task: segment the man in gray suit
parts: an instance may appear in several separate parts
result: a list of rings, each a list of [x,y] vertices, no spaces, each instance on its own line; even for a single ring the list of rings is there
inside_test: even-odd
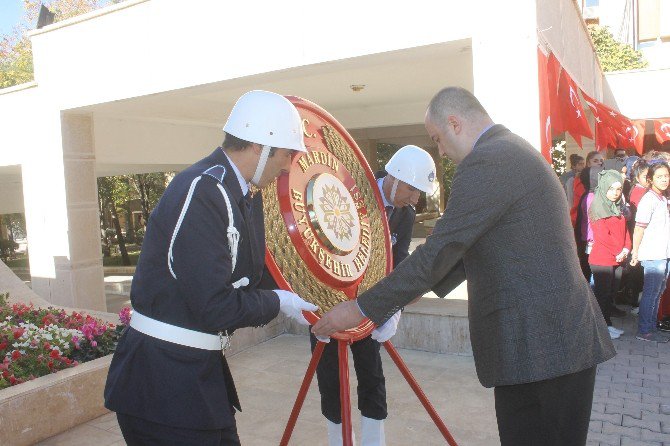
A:
[[[493,387],[500,438],[503,445],[583,445],[586,441],[597,364],[612,358],[615,352],[597,303],[580,269],[568,210],[560,183],[550,166],[530,144],[501,125],[495,125],[477,99],[463,88],[451,87],[439,92],[432,100],[426,114],[425,127],[441,153],[458,164],[446,210],[437,223],[432,236],[389,275],[354,301],[341,303],[321,318],[311,331],[322,336],[355,326],[366,316],[380,326],[399,309],[430,289],[442,297],[467,278],[468,284],[470,334],[478,378],[484,387]]]

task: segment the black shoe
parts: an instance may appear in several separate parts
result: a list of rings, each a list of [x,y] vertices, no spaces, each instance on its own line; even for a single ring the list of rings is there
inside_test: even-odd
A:
[[[658,323],[658,330],[670,333],[670,320],[663,320]]]
[[[625,317],[628,313],[616,307],[613,307],[611,310],[610,316],[612,317],[621,318]]]

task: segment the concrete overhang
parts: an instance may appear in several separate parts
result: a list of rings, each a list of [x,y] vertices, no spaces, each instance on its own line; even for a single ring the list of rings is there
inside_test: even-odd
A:
[[[438,90],[448,85],[458,85],[473,90],[471,41],[464,39],[455,41],[316,64],[175,90],[139,97],[69,109],[66,113],[87,114],[93,117],[96,160],[99,175],[180,169],[206,154],[221,142],[223,124],[235,101],[243,93],[252,89],[263,89],[306,98],[326,109],[358,138],[397,143],[431,144],[423,129],[423,118],[429,100]],[[354,85],[365,85],[362,91],[354,92],[350,87]]]
[[[647,69],[611,72],[604,74],[621,113],[632,119],[645,119],[666,118],[670,117],[670,87],[670,68],[662,69]]]

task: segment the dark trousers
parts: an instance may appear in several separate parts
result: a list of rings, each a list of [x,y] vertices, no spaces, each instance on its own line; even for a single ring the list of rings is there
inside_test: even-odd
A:
[[[502,446],[577,446],[584,445],[586,441],[591,411],[596,370],[596,366],[576,373],[537,382],[516,385],[500,386],[494,389],[496,413],[500,438]]]
[[[380,420],[387,418],[387,410],[385,384],[380,353],[380,344],[369,336],[350,345],[357,379],[358,408],[364,417]],[[318,385],[321,396],[321,406],[323,415],[330,421],[337,424],[341,423],[341,415],[338,355],[338,344],[337,340],[332,340],[324,348],[323,354],[317,367],[317,375]],[[310,333],[311,348],[313,352],[318,340]]]
[[[620,265],[610,266],[590,265],[594,280],[594,292],[604,318],[608,326],[612,326],[611,317],[611,313],[614,303],[614,298],[619,288],[623,269]]]
[[[124,438],[128,446],[239,446],[240,442],[235,425],[223,430],[198,430],[172,427],[125,414],[117,413],[117,419]]]
[[[586,252],[587,242],[583,241],[579,235],[576,235],[576,242],[578,258],[580,263],[580,267],[585,278],[589,283],[591,276],[591,270],[588,261],[589,256]]]

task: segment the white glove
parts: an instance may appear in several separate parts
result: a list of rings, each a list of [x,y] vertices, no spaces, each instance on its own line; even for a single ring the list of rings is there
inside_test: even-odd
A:
[[[315,335],[318,341],[325,343],[329,343],[330,341],[330,337],[326,336],[319,336]]]
[[[302,314],[302,311],[315,311],[320,309],[315,305],[305,301],[297,294],[286,290],[273,290],[278,295],[280,302],[280,311],[289,317],[295,320],[302,325],[309,325],[309,323]]]
[[[401,315],[401,311],[398,311],[381,326],[374,329],[371,334],[372,339],[376,340],[381,343],[385,342],[391,338],[396,333],[399,320]]]

